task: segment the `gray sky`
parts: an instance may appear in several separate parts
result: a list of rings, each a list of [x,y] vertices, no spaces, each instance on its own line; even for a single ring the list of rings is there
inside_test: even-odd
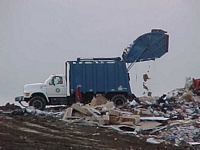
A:
[[[132,92],[139,96],[143,94],[142,83],[142,75],[148,71],[151,79],[149,83],[150,88],[154,95],[160,96],[162,94],[179,87],[184,87],[186,77],[189,76],[196,78],[200,78],[200,61],[199,57],[200,39],[200,9],[200,0],[171,0],[166,1],[158,0],[71,0],[0,0],[0,86],[0,105],[8,102],[13,103],[15,96],[22,95],[24,83],[43,82],[51,73],[64,73],[64,63],[68,60],[76,60],[77,57],[112,57],[121,56],[124,48],[130,44],[139,36],[150,31],[152,28],[159,28],[167,31],[170,36],[169,52],[161,58],[154,61],[135,64],[130,72],[131,80]]]

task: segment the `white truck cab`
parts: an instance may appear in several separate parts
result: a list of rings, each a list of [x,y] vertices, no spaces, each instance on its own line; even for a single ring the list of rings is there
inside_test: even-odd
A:
[[[24,92],[23,96],[16,97],[15,100],[21,102],[21,101],[25,101],[29,103],[29,106],[33,106],[38,109],[44,109],[47,104],[49,105],[58,104],[65,104],[66,102],[67,95],[66,82],[65,76],[61,74],[53,74],[43,83],[26,84],[24,87],[23,94]]]

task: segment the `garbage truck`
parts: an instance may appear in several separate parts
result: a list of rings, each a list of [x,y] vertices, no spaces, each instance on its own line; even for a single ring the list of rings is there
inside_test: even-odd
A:
[[[140,36],[131,44],[123,50],[122,57],[104,58],[78,58],[74,61],[67,61],[65,64],[65,75],[59,74],[53,74],[43,83],[25,84],[23,91],[23,96],[14,97],[16,101],[22,104],[22,102],[27,102],[29,106],[33,106],[37,109],[43,110],[47,105],[69,105],[77,101],[86,103],[91,101],[94,96],[101,94],[108,99],[114,102],[115,105],[123,105],[128,99],[132,99],[136,97],[132,92],[129,81],[130,79],[129,71],[133,65],[137,62],[153,60],[162,56],[168,52],[169,34],[168,36],[167,32],[160,29],[152,29],[150,33],[147,33]]]

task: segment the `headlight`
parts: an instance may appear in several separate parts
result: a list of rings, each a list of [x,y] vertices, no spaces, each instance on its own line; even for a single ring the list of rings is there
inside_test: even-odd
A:
[[[29,96],[31,94],[29,93],[25,93],[25,96]]]

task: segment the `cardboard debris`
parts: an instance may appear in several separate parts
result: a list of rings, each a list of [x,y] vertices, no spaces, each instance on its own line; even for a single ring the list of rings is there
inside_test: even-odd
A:
[[[144,130],[150,130],[154,129],[159,126],[163,124],[155,121],[143,121],[145,122],[141,122],[137,125],[140,125],[141,129]]]
[[[85,115],[84,114],[77,111],[74,111],[72,115],[75,116],[79,117],[80,118],[85,118],[87,116]]]
[[[112,124],[119,124],[120,122],[120,118],[116,116],[109,116],[109,123]]]
[[[117,110],[109,110],[109,113],[108,114],[112,116],[121,116],[121,112]]]
[[[114,104],[111,100],[111,102],[107,102],[105,106],[108,110],[115,108]]]
[[[152,112],[151,114],[150,110],[142,108],[136,108],[138,109],[134,109],[134,114],[139,115],[142,117],[145,117],[152,116]]]
[[[124,115],[136,115],[134,113],[126,111],[121,111],[121,114]]]
[[[95,106],[105,104],[107,103],[108,99],[107,99],[101,95],[97,95],[96,99],[95,97],[94,97],[91,102],[90,105],[91,106]]]
[[[144,117],[147,116],[152,116],[152,112],[151,114],[150,110],[146,109],[140,109],[140,116]]]
[[[138,115],[122,115],[124,116],[120,116],[120,121],[123,122],[132,122],[132,123],[137,125],[140,121],[140,116]]]
[[[98,110],[102,113],[108,112],[110,110],[115,108],[115,107],[113,102],[109,102],[109,101],[105,104],[95,106],[94,107],[94,108]],[[91,107],[90,105],[90,108],[93,107],[92,105]]]
[[[182,100],[184,100],[188,102],[192,101],[193,97],[193,95],[192,91],[188,91],[184,93],[183,94],[180,98]]]
[[[109,123],[109,116],[108,115],[104,115],[101,117],[97,118],[98,121],[100,125],[108,125]]]
[[[134,124],[134,122],[132,121],[129,121],[125,122],[119,122],[120,125],[124,125],[133,126]]]
[[[110,127],[118,131],[128,134],[136,134],[144,131],[148,133],[149,137],[147,142],[157,144],[165,141],[165,143],[170,143],[173,141],[176,145],[180,145],[182,140],[183,141],[192,145],[199,145],[200,141],[200,100],[199,96],[195,96],[190,92],[185,91],[182,89],[177,89],[181,92],[174,90],[166,95],[166,98],[162,97],[161,98],[151,97],[144,97],[140,99],[141,104],[139,104],[132,106],[128,105],[119,109],[115,107],[113,103],[100,95],[93,99],[91,103],[86,105],[74,104],[69,108],[67,108],[64,114],[63,119],[69,123],[81,123],[104,126],[105,127]],[[157,139],[152,138],[154,135]]]
[[[98,117],[102,117],[97,115],[92,115],[92,117],[90,117],[90,121],[96,122],[94,121],[96,121]]]
[[[97,104],[97,99],[94,97],[91,102],[90,105],[91,106],[96,106]]]

